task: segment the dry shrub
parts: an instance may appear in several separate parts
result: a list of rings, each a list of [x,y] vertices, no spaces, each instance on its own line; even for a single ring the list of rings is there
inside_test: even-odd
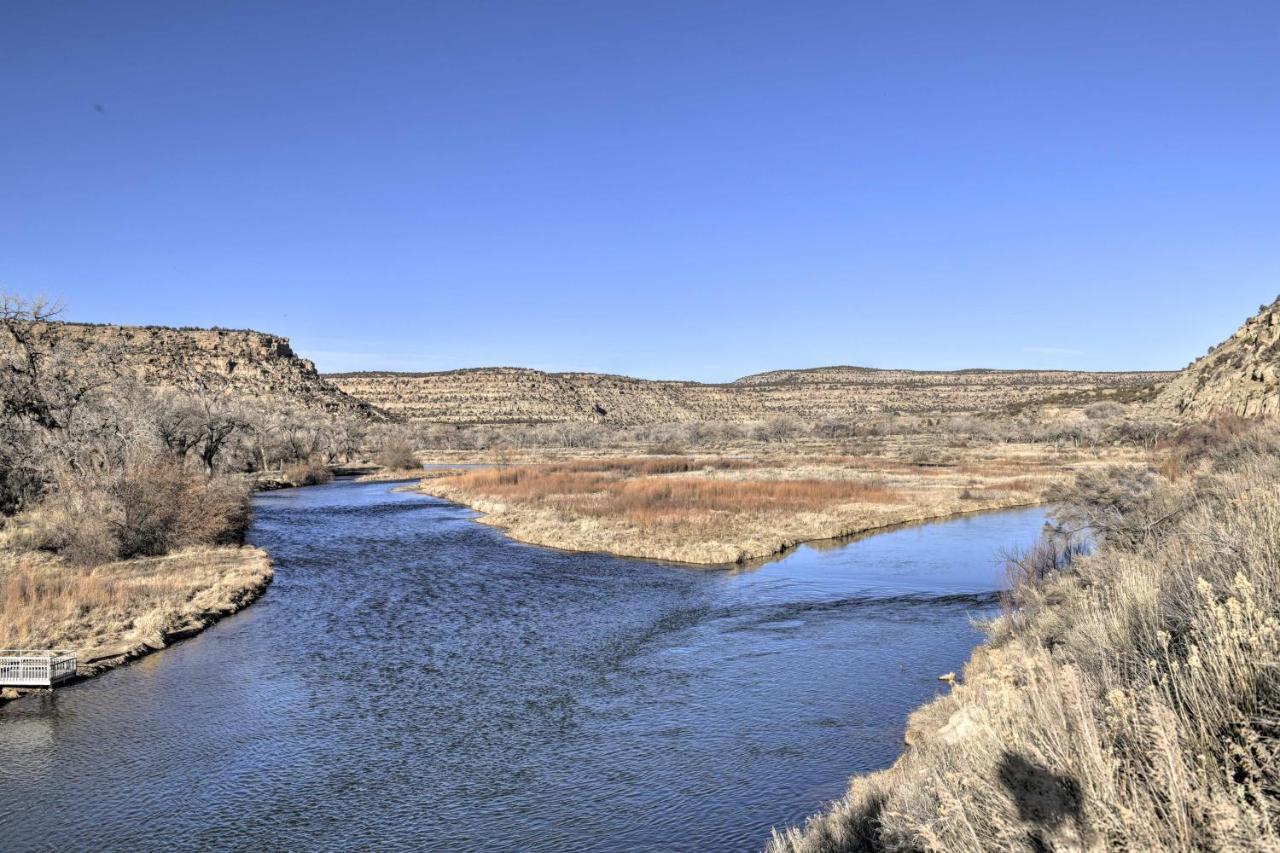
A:
[[[1090,532],[1113,548],[1134,549],[1164,534],[1195,497],[1190,490],[1165,483],[1151,469],[1135,466],[1109,466],[1102,469],[1084,471],[1071,483],[1050,489],[1048,496],[1050,501],[1058,504],[1057,518],[1065,530],[1074,533]]]
[[[984,492],[1038,492],[1040,488],[1036,482],[1026,478],[1017,478],[1009,480],[988,484],[981,487]]]
[[[954,454],[942,451],[939,447],[925,447],[916,448],[911,454],[910,460],[914,465],[924,467],[947,467],[956,466],[957,458]]]
[[[1067,569],[1076,559],[1086,555],[1090,549],[1087,537],[1049,532],[1042,536],[1033,546],[1026,550],[1007,554],[1005,560],[1010,589],[1008,597],[1019,609],[1032,602],[1038,602],[1040,593],[1051,578]],[[1009,615],[1023,615],[1016,610]]]
[[[118,489],[119,518],[110,524],[119,543],[118,556],[122,559],[138,556],[159,556],[181,546],[228,544],[240,541],[248,526],[250,509],[246,490],[241,484],[224,477],[208,477],[188,470],[174,460],[162,458],[127,468]]]
[[[769,850],[811,853],[862,850],[1280,850],[1280,586],[1280,462],[1270,441],[1241,446],[1242,432],[1209,453],[1190,482],[1136,485],[1131,472],[1113,471],[1119,482],[1109,490],[1090,483],[1082,493],[1103,493],[1111,526],[1098,552],[1062,566],[1061,552],[1042,551],[1026,560],[1019,582],[1018,608],[995,622],[989,645],[978,649],[954,690],[912,715],[907,752],[890,770],[854,780],[846,797],[802,827],[775,834]],[[1168,516],[1155,533],[1150,521]]]
[[[18,544],[56,552],[72,564],[89,565],[138,556],[155,556],[189,546],[239,543],[249,523],[250,507],[247,487],[239,480],[224,476],[210,477],[187,468],[169,456],[157,456],[129,462],[123,469],[94,475],[62,472],[51,496],[23,520],[23,535]]]
[[[669,437],[660,442],[650,446],[646,451],[649,455],[660,456],[678,456],[686,453],[686,447],[682,442],[673,437]]]
[[[389,441],[379,450],[374,459],[376,463],[384,468],[396,470],[421,468],[421,464],[412,445],[406,441]]]
[[[1164,445],[1165,454],[1160,466],[1161,474],[1171,480],[1177,479],[1197,469],[1203,461],[1215,455],[1241,438],[1253,432],[1262,422],[1257,419],[1250,419],[1228,412],[1222,412],[1205,421],[1193,423],[1178,430],[1168,437]]]
[[[61,472],[56,486],[40,505],[17,519],[14,544],[22,548],[56,552],[75,565],[94,565],[116,559],[121,547],[111,522],[119,516],[119,506],[112,493],[111,483],[97,477]]]
[[[299,486],[305,486],[318,485],[330,482],[334,479],[334,475],[328,466],[318,457],[314,456],[308,459],[294,464],[285,469],[284,475],[288,481]]]

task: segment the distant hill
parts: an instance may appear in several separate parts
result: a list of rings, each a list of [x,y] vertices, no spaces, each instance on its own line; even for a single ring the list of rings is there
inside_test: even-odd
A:
[[[287,338],[249,330],[202,329],[51,322],[39,328],[42,335],[59,337],[59,348],[75,353],[77,358],[108,362],[151,386],[168,386],[190,391],[234,392],[272,406],[338,414],[350,414],[375,420],[387,420],[386,414],[326,382],[317,372],[313,363],[294,354]]]
[[[369,372],[319,375],[312,362],[295,354],[287,338],[256,331],[58,323],[47,323],[44,334],[58,335],[84,359],[109,360],[149,385],[234,392],[274,407],[429,423],[471,424],[597,422],[626,426],[677,421],[756,421],[783,414],[813,421],[828,417],[857,418],[887,413],[942,414],[995,411],[1047,403],[1075,404],[1097,399],[1143,399],[1175,374],[1156,372],[1093,373],[1061,371],[912,371],[840,366],[766,372],[719,384],[637,378],[581,372],[555,373],[512,367],[480,368],[428,373]]]
[[[1246,416],[1280,414],[1280,298],[1271,304],[1263,307],[1228,339],[1218,345],[1183,371],[1164,388],[1157,399],[1157,406],[1170,413],[1186,417],[1205,417],[1224,411]]]
[[[1161,372],[1094,373],[1059,371],[1011,371],[977,370],[938,372],[839,367],[776,371],[748,376],[726,384],[644,379],[592,373],[550,373],[524,368],[496,367],[425,373],[374,372],[327,374],[323,377],[344,391],[398,417],[420,422],[468,424],[594,422],[630,425],[676,421],[750,421],[786,414],[811,420],[827,417],[856,417],[892,412],[924,414],[989,411],[1059,400],[1128,399],[1170,379],[1174,374]]]

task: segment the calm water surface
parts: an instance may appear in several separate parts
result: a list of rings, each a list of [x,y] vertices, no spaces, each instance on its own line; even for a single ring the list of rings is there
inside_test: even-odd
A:
[[[850,773],[886,766],[899,754],[905,715],[940,689],[937,675],[960,667],[979,638],[969,620],[989,612],[1001,578],[995,552],[1034,540],[1044,518],[1039,510],[986,515],[892,532],[831,548],[803,547],[781,560],[750,570],[701,570],[524,546],[472,521],[472,512],[434,499],[390,492],[387,484],[340,484],[259,495],[252,541],[273,553],[277,581],[259,603],[191,640],[99,678],[0,709],[0,846],[7,850],[758,850],[770,828],[800,819],[843,791]]]

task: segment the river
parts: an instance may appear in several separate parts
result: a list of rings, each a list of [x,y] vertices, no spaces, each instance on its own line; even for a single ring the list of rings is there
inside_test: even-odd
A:
[[[1033,541],[1044,519],[1042,509],[994,513],[887,532],[835,546],[802,546],[779,560],[749,569],[698,569],[522,545],[473,520],[474,513],[441,500],[348,482],[258,495],[251,541],[273,554],[277,580],[259,602],[189,641],[94,679],[0,708],[0,846],[7,850],[509,850],[724,851],[759,849],[772,827],[798,821],[844,791],[849,774],[887,766],[900,753],[906,714],[943,689],[936,676],[960,668],[981,636],[970,620],[994,612],[994,592],[1004,584],[996,552]]]

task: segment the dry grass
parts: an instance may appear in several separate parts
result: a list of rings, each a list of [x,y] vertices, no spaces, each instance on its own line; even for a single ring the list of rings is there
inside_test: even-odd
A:
[[[746,470],[751,464],[735,460],[654,460],[590,461],[542,467],[530,466],[473,472],[455,478],[451,487],[497,499],[545,505],[570,513],[602,518],[616,517],[647,526],[718,513],[758,512],[774,510],[815,511],[840,503],[901,503],[901,496],[878,480],[797,479],[793,480],[730,480],[691,475],[691,471]]]
[[[1008,445],[989,450],[960,450],[955,463],[935,464],[926,444],[924,464],[905,461],[901,455],[920,455],[921,445],[890,456],[822,453],[808,454],[780,449],[750,458],[739,456],[598,457],[477,470],[422,483],[422,491],[463,503],[485,513],[485,520],[523,541],[567,549],[605,551],[621,555],[706,564],[738,562],[768,556],[800,542],[839,537],[890,525],[975,511],[1036,503],[1048,486],[1065,478],[1063,464],[1046,449]]]
[[[990,645],[978,648],[953,691],[921,709],[910,720],[907,752],[890,770],[854,779],[848,795],[801,827],[774,835],[771,853],[809,853],[862,850],[1280,850],[1280,464],[1275,430],[1221,447],[1195,475],[1134,492],[1132,476],[1108,491],[1091,482],[1082,514],[1106,513],[1110,537],[1099,551],[1062,571],[1024,580],[1016,589],[1016,608],[993,624]],[[1130,503],[1119,517],[1112,510],[1119,493]]]
[[[429,469],[419,466],[408,468],[393,468],[377,470],[358,476],[355,481],[359,483],[394,482],[399,482],[432,479],[444,476],[451,476],[465,473],[467,469],[457,468],[437,468]]]
[[[138,558],[90,567],[75,566],[48,555],[10,550],[0,551],[0,647],[77,648],[81,664],[92,664],[95,659],[133,656],[147,649],[160,649],[172,638],[189,634],[250,602],[271,579],[272,572],[267,554],[252,547],[194,548],[161,557]]]

